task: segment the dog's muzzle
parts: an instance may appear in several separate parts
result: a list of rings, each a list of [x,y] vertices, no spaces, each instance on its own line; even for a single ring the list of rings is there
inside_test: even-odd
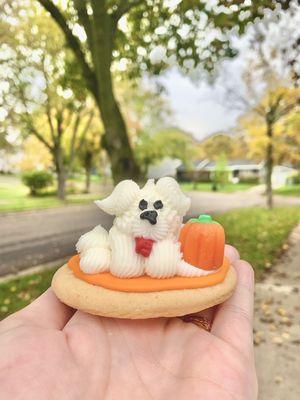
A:
[[[153,211],[145,211],[140,214],[140,219],[149,221],[151,225],[155,225],[157,223],[157,219],[158,213],[156,211],[152,210]]]

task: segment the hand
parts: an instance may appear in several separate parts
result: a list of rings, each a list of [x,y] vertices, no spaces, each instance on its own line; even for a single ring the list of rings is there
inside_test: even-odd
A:
[[[250,264],[240,260],[237,251],[231,247],[227,247],[226,252],[238,272],[238,285],[233,296],[223,304],[199,314],[212,319],[212,329],[210,333],[191,323],[187,323],[178,318],[145,320],[123,320],[97,317],[73,310],[59,302],[50,289],[27,307],[4,320],[0,326],[0,398],[10,400],[57,399],[61,400],[128,399],[153,399],[254,400],[257,396],[257,385],[254,363],[252,337],[253,274]]]

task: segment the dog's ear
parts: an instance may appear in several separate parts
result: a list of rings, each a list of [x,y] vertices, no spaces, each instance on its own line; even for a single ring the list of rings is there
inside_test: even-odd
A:
[[[158,190],[169,202],[173,208],[177,211],[179,215],[184,216],[190,207],[191,201],[187,196],[185,196],[181,190],[179,185],[176,180],[170,177],[164,177],[157,180],[156,186]]]
[[[96,205],[105,212],[109,214],[118,216],[125,212],[129,207],[135,199],[138,194],[140,190],[139,186],[135,182],[131,180],[124,180],[117,184],[113,191],[106,199],[94,201]]]

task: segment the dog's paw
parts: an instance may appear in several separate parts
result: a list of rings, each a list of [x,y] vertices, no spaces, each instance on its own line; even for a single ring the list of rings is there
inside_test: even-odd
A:
[[[111,252],[109,249],[101,248],[95,248],[95,247],[87,250],[80,254],[80,267],[83,272],[90,274],[94,274],[107,271],[109,270],[111,256]]]
[[[183,260],[182,259],[178,266],[177,275],[187,277],[195,277],[208,275],[216,271],[211,270],[207,270],[201,269],[192,265],[188,263]]]
[[[97,247],[108,249],[109,247],[109,243],[108,232],[100,225],[98,225],[92,230],[88,232],[81,236],[76,245],[76,249],[78,253],[82,253],[92,248]]]
[[[157,278],[167,278],[176,275],[177,267],[181,259],[181,255],[179,247],[179,243],[175,243],[170,240],[163,240],[165,241],[158,242],[153,245],[153,249],[149,257],[146,261],[146,272],[150,277]]]

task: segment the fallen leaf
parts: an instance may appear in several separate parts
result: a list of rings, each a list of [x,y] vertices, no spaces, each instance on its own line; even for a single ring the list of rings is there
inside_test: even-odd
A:
[[[273,337],[272,342],[278,345],[282,345],[283,341],[283,339],[281,337],[277,336],[275,337]]]
[[[274,332],[278,329],[276,325],[275,324],[271,324],[269,327],[269,330],[273,332]]]
[[[281,307],[276,310],[278,315],[282,316],[286,316],[287,313],[285,309]]]
[[[280,335],[285,339],[289,339],[290,338],[290,334],[288,332],[284,332]]]
[[[292,322],[290,318],[286,317],[284,317],[278,322],[282,325],[285,325],[290,327],[291,325],[292,327]]]
[[[280,375],[276,376],[274,380],[276,382],[274,383],[280,384],[284,381],[283,380],[282,376],[278,376]]]

